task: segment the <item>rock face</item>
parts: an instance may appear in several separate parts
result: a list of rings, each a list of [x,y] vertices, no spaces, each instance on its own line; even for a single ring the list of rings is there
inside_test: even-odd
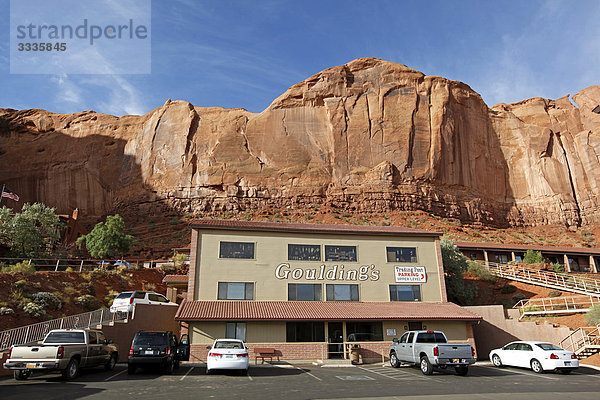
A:
[[[556,100],[536,98],[513,104],[499,104],[489,109],[480,96],[464,83],[426,75],[405,66],[367,57],[323,71],[291,87],[259,115],[240,109],[200,108],[183,101],[170,101],[145,115],[117,117],[89,112],[65,115],[39,110],[0,109],[0,180],[27,201],[42,201],[66,212],[77,206],[85,213],[98,215],[134,206],[145,212],[160,204],[186,212],[292,207],[301,208],[327,203],[348,211],[383,212],[393,209],[428,211],[439,215],[499,226],[557,223],[569,226],[600,222],[598,187],[600,183],[600,87],[594,85],[572,96],[577,108],[566,96]]]

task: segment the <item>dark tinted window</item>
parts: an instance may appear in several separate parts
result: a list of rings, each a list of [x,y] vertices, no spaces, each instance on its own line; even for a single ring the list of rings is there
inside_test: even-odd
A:
[[[558,350],[560,351],[565,350],[555,345],[547,343],[537,343],[536,346],[546,351]]]
[[[409,333],[404,333],[406,334],[403,334],[400,340],[400,343],[406,343],[408,338]]]
[[[339,246],[325,245],[325,261],[357,261],[356,246]]]
[[[356,322],[346,322],[346,327],[347,341],[383,341],[383,333],[382,322],[363,322],[360,321]]]
[[[98,343],[97,336],[96,332],[88,332],[88,344],[96,344]]]
[[[104,333],[98,332],[98,343],[104,343],[106,340],[105,336],[102,334]]]
[[[133,297],[136,299],[144,299],[146,294],[146,292],[140,291],[136,291]]]
[[[136,335],[134,340],[134,344],[140,346],[149,346],[168,345],[168,336],[166,333],[154,332],[141,332]]]
[[[322,297],[322,284],[288,284],[288,300],[293,301],[321,301]]]
[[[85,337],[83,332],[51,332],[47,337],[43,343],[85,343]]]
[[[148,300],[157,302],[160,301],[159,296],[157,294],[153,294],[152,293],[148,294]]]
[[[286,338],[287,342],[325,342],[325,330],[323,322],[286,322]]]
[[[126,298],[130,298],[132,294],[132,292],[125,292],[121,293],[115,298],[119,299]]]
[[[412,247],[386,247],[387,261],[390,262],[405,262],[416,263],[417,259],[416,248]]]
[[[419,333],[417,337],[417,343],[445,343],[447,342],[443,334],[438,332],[422,332],[424,333]]]
[[[390,301],[421,301],[420,285],[389,285],[390,293]]]
[[[408,322],[408,329],[411,330],[423,330],[423,327],[422,322],[418,321],[411,321],[413,322]]]
[[[528,351],[532,351],[532,349],[530,345],[525,343],[521,343],[517,346],[517,350]]]
[[[306,245],[288,244],[288,260],[321,261],[321,245]]]
[[[358,285],[354,284],[326,284],[326,297],[327,301],[359,301]]]
[[[240,242],[220,242],[220,248],[219,257],[222,258],[249,259],[254,259],[254,243]]]

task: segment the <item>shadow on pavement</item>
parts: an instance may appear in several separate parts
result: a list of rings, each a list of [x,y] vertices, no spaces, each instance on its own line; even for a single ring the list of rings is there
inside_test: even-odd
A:
[[[103,392],[106,389],[86,387],[84,384],[68,383],[68,393],[66,385],[49,385],[45,382],[35,383],[11,384],[2,386],[0,396],[3,400],[22,399],[30,398],[59,399],[67,398],[72,399],[76,399],[85,397]]]

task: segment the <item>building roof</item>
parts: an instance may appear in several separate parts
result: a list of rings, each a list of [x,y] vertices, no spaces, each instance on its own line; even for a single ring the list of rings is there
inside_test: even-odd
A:
[[[244,231],[262,231],[279,232],[312,233],[349,234],[372,235],[410,235],[440,237],[442,233],[423,230],[405,227],[395,226],[350,225],[340,224],[316,224],[294,223],[270,222],[262,222],[214,219],[198,219],[191,222],[191,227],[197,229],[214,229]]]
[[[510,251],[526,251],[530,249],[532,250],[549,253],[571,254],[600,255],[600,249],[596,248],[589,248],[567,247],[566,246],[560,247],[536,245],[518,244],[479,243],[472,242],[455,242],[455,245],[460,249],[487,250]]]
[[[162,281],[164,283],[187,283],[188,281],[188,275],[179,275],[169,274],[164,277]]]
[[[482,317],[464,308],[452,303],[400,302],[329,302],[307,301],[191,301],[185,300],[180,306],[175,316],[175,320],[186,321],[227,321],[320,320],[463,320],[473,321],[481,320]]]

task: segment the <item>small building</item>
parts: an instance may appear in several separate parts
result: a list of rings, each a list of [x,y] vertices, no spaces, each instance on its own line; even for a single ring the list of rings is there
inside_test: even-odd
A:
[[[387,353],[392,339],[411,329],[443,330],[451,341],[468,341],[474,345],[472,325],[481,320],[480,316],[447,301],[439,233],[401,227],[392,227],[259,222],[216,220],[198,220],[192,223],[191,251],[187,298],[180,306],[175,318],[186,326],[190,335],[192,360],[205,360],[208,346],[217,338],[236,338],[244,340],[250,348],[274,348],[282,360],[321,360],[331,358],[348,358],[350,347],[360,345],[364,361],[381,360]]]
[[[166,296],[171,302],[181,303],[187,296],[188,275],[169,274],[164,277],[162,281],[164,283],[167,285],[167,289]]]

